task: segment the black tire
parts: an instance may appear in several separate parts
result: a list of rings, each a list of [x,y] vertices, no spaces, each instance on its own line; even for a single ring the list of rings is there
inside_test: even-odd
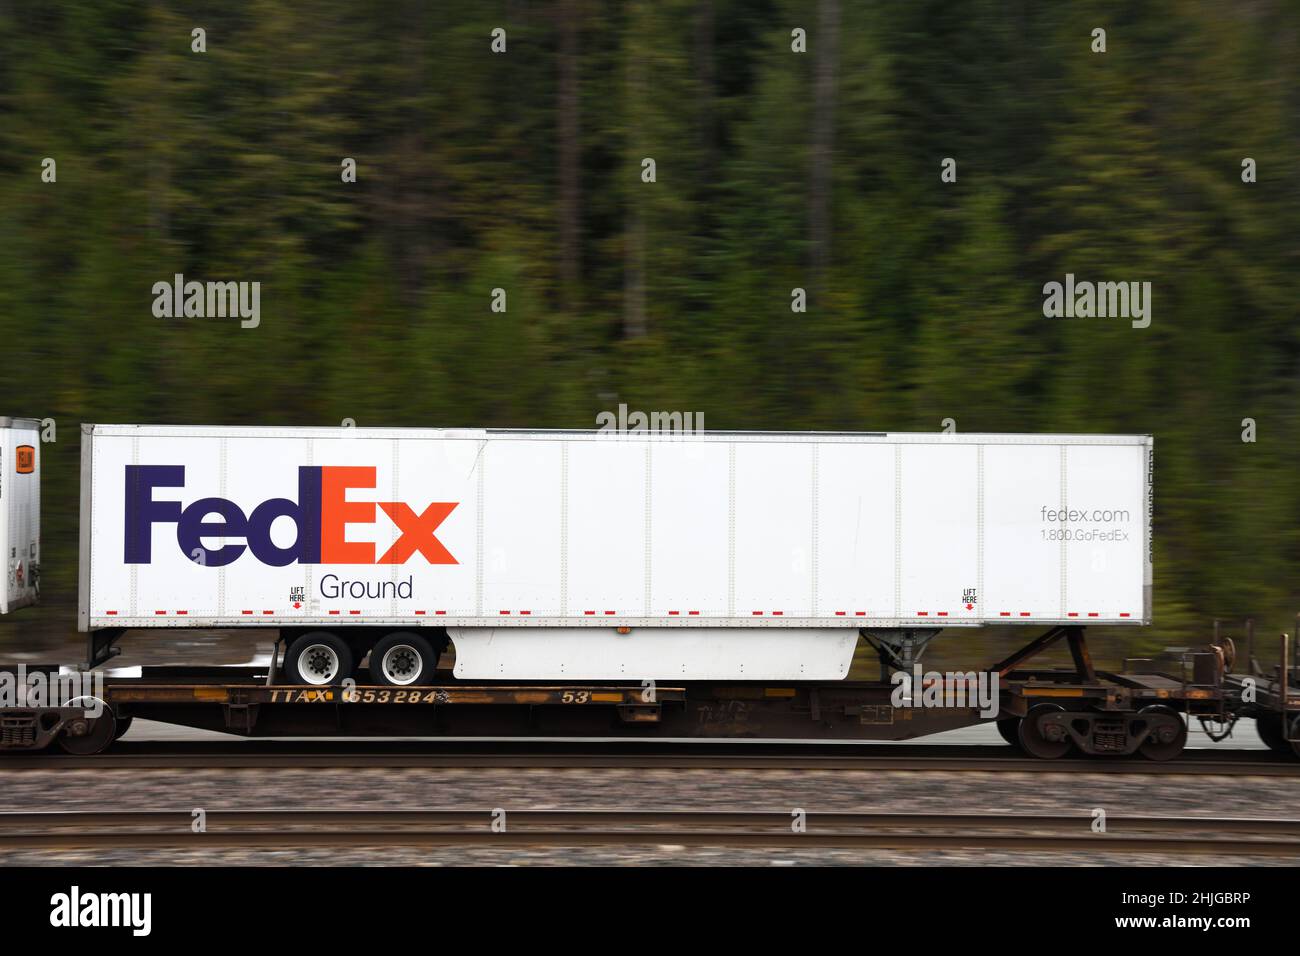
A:
[[[430,642],[418,633],[408,631],[388,633],[376,643],[371,651],[369,669],[373,684],[388,686],[426,686],[434,683],[438,653]]]
[[[996,720],[997,729],[1002,738],[1009,744],[1020,749],[1019,733],[1020,717],[1013,716]]]
[[[285,655],[283,670],[287,683],[320,686],[338,685],[353,676],[354,656],[350,645],[339,636],[328,632],[312,632],[301,636],[292,641]]]

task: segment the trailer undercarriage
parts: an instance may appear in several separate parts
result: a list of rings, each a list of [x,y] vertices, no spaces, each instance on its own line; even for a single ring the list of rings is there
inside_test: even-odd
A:
[[[1002,737],[1034,758],[1053,759],[1074,752],[1099,756],[1139,755],[1156,761],[1176,758],[1186,745],[1188,721],[1197,719],[1214,740],[1228,736],[1241,717],[1255,718],[1263,740],[1274,749],[1300,756],[1300,701],[1289,642],[1282,647],[1283,665],[1267,676],[1252,658],[1246,673],[1234,670],[1235,647],[1225,638],[1200,648],[1178,648],[1161,660],[1129,659],[1119,673],[1094,668],[1082,626],[1057,626],[985,670],[923,676],[900,700],[899,660],[863,635],[881,654],[881,680],[845,682],[716,681],[554,684],[462,682],[442,670],[430,686],[396,687],[346,682],[336,686],[291,685],[280,682],[276,667],[142,667],[139,677],[104,676],[101,701],[85,698],[58,706],[0,706],[0,752],[41,750],[53,743],[74,754],[93,754],[108,748],[136,718],[251,737],[572,736],[826,740],[906,740],[995,720]],[[1070,649],[1072,668],[1031,668],[1032,659],[1062,641]],[[977,706],[975,681],[993,679],[997,697],[992,709]],[[926,701],[955,699],[969,706],[927,705]]]

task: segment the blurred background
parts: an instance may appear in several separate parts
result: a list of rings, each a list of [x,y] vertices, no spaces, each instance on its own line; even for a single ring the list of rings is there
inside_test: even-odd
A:
[[[44,445],[43,606],[0,623],[0,651],[68,638],[75,628],[79,422],[594,427],[597,413],[618,408],[702,412],[707,429],[939,430],[947,417],[962,431],[1153,433],[1156,437],[1155,628],[1109,635],[1115,655],[1208,639],[1211,618],[1254,615],[1267,636],[1291,625],[1300,560],[1300,4],[1290,0],[1113,2],[784,0],[611,0],[174,3],[163,0],[0,0],[0,414],[55,419],[58,441]],[[188,279],[261,281],[261,326],[242,330],[237,319],[155,319],[152,286],[179,273]],[[1042,287],[1070,273],[1091,280],[1150,281],[1152,321],[1044,318]],[[791,312],[793,288],[807,289],[807,312]],[[956,159],[957,182],[941,183],[941,161]],[[57,160],[57,183],[41,181],[43,158]],[[343,158],[356,159],[356,183],[340,181]],[[1242,183],[1243,158],[1256,160],[1258,182]],[[507,290],[507,312],[491,311],[493,288]],[[794,29],[806,30],[807,53],[791,52]],[[1257,442],[1242,442],[1243,418],[1257,422]],[[1094,28],[1106,29],[1106,53],[1092,52]],[[194,28],[206,30],[206,53],[192,52]],[[506,52],[490,50],[495,28],[506,30]],[[644,158],[655,159],[656,182],[641,181]]]

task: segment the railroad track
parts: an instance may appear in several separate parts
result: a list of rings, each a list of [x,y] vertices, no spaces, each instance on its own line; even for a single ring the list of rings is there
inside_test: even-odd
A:
[[[0,848],[8,850],[214,848],[291,848],[497,846],[559,847],[656,845],[797,848],[1039,851],[1300,857],[1300,820],[1193,817],[1109,817],[1105,833],[1094,833],[1090,815],[830,813],[805,813],[802,832],[795,832],[792,812],[646,810],[514,810],[503,815],[487,810],[275,810],[208,811],[203,832],[195,832],[189,811],[49,811],[0,813]]]
[[[814,770],[1070,773],[1214,776],[1300,776],[1300,761],[1262,750],[1192,751],[1171,762],[1155,762],[1141,758],[1076,758],[1036,760],[999,746],[877,745],[834,746],[767,744],[685,744],[510,742],[415,743],[386,741],[360,744],[328,741],[296,742],[251,740],[234,743],[119,743],[108,753],[85,758],[52,752],[37,754],[0,754],[0,774],[7,770],[142,769],[433,768],[458,768]]]

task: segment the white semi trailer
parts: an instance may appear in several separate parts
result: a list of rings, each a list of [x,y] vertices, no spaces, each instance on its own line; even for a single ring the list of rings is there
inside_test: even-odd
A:
[[[1232,640],[1177,650],[1170,661],[1130,660],[1118,674],[1095,669],[1084,639],[1085,625],[1142,625],[1151,621],[1152,440],[1149,436],[725,433],[684,436],[540,431],[88,425],[82,431],[79,628],[88,633],[88,667],[54,666],[42,682],[0,663],[0,751],[41,749],[54,741],[75,755],[97,754],[137,717],[246,735],[534,735],[903,739],[996,719],[1002,736],[1037,758],[1075,751],[1171,759],[1183,750],[1190,715],[1223,737],[1239,716],[1254,716],[1266,745],[1300,753],[1300,707],[1294,649],[1284,644],[1278,672],[1234,673]],[[36,600],[39,569],[39,443],[32,420],[0,420],[0,542],[8,559],[4,610]],[[147,640],[151,628],[266,628],[275,649],[267,666],[221,667],[198,661],[104,674],[120,640]],[[928,674],[916,662],[942,628],[1037,627],[1020,649],[976,672]],[[1073,668],[1027,668],[1029,661],[1061,640],[1069,647]],[[860,643],[878,655],[879,679],[846,679]],[[38,692],[74,677],[93,686],[70,699],[44,700]],[[453,673],[437,661],[454,647]]]
[[[861,634],[906,665],[938,629],[991,625],[1145,624],[1151,619],[1151,440],[1149,436],[833,433],[717,433],[688,436],[551,431],[85,425],[82,432],[80,627],[111,636],[133,628],[275,627],[288,641],[284,670],[292,682],[325,685],[348,679],[368,652],[374,684],[431,684],[439,651],[454,644],[456,678],[480,680],[837,680],[845,677]]]

